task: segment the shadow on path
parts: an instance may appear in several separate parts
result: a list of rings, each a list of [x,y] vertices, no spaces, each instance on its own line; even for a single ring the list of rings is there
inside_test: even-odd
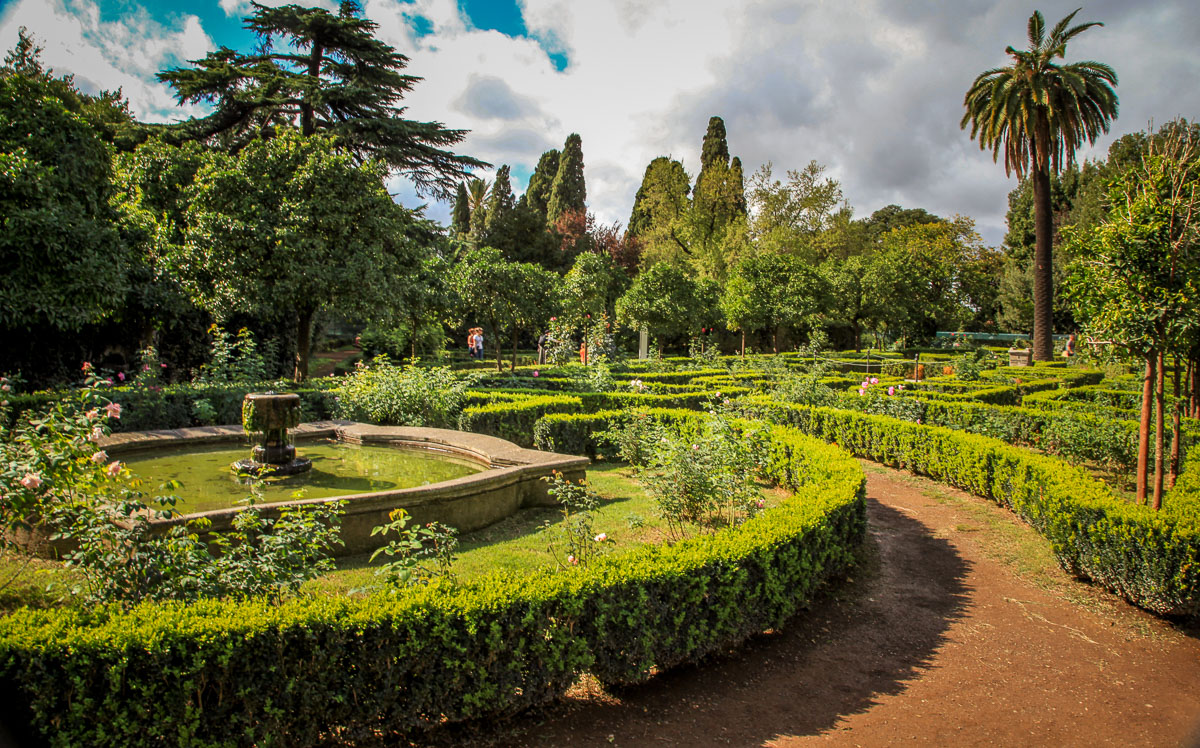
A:
[[[970,589],[964,584],[971,567],[946,540],[935,537],[927,527],[904,512],[868,497],[869,534],[861,563],[848,580],[796,618],[786,630],[761,636],[727,655],[663,673],[646,684],[625,688],[612,695],[565,701],[501,725],[467,725],[436,737],[437,742],[525,746],[596,745],[757,745],[782,735],[814,735],[834,729],[843,716],[866,711],[882,696],[902,692],[909,681],[919,675],[945,641],[945,633],[968,605]]]

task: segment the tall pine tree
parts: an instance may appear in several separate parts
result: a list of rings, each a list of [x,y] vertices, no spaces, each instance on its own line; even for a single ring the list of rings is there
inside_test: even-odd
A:
[[[573,132],[566,140],[551,189],[547,207],[547,220],[550,225],[554,225],[561,217],[570,212],[586,212],[586,188],[584,176],[584,166],[581,137]]]
[[[408,58],[373,36],[379,25],[360,16],[361,9],[355,0],[343,0],[338,15],[322,9],[287,5],[273,9],[256,2],[244,26],[259,37],[262,46],[249,55],[224,47],[193,63],[193,67],[166,70],[157,77],[173,87],[180,104],[211,104],[215,110],[208,116],[165,127],[168,139],[199,140],[237,151],[256,138],[271,137],[280,125],[298,126],[305,137],[321,132],[336,136],[339,147],[351,150],[359,159],[376,158],[413,181],[419,192],[448,200],[471,168],[489,166],[481,161],[446,150],[462,141],[467,131],[445,128],[441,123],[406,120],[401,100],[421,78],[400,72],[408,66]]]

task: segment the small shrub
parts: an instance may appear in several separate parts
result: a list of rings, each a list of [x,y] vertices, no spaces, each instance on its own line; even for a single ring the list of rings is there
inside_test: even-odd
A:
[[[372,528],[371,536],[395,534],[388,544],[375,550],[370,559],[371,564],[382,554],[390,559],[375,571],[376,576],[382,579],[391,592],[409,586],[428,583],[437,577],[453,581],[452,564],[458,543],[456,529],[439,522],[433,522],[413,527],[407,526],[411,517],[405,509],[399,507],[389,514],[390,523]]]
[[[385,356],[379,356],[347,377],[337,391],[337,404],[334,411],[337,417],[377,424],[452,428],[464,404],[471,381],[457,376],[447,367],[424,368],[411,364],[401,367],[393,365]]]

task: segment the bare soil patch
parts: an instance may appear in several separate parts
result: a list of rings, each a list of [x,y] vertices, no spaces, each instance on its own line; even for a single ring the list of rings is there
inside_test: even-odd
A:
[[[811,743],[872,746],[911,743],[942,745],[1200,745],[1200,637],[1195,626],[1157,619],[1058,570],[1042,539],[1004,510],[982,500],[903,473],[866,463],[870,529],[864,562],[848,581],[782,632],[765,635],[722,657],[662,674],[646,684],[610,693],[584,683],[564,702],[506,723],[470,726],[439,738],[457,743],[526,746],[793,746]]]

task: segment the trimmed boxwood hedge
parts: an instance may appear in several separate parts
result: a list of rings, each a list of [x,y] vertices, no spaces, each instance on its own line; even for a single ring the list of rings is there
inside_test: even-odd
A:
[[[1048,539],[1053,552],[1065,570],[1091,579],[1142,608],[1164,615],[1200,616],[1200,525],[1194,513],[1156,512],[1113,495],[1111,490],[1085,473],[1054,458],[1036,455],[993,438],[848,411],[760,402],[754,407],[761,416],[792,425],[873,461],[923,474],[1002,504],[1014,511]],[[1174,497],[1176,501],[1192,506],[1195,497]]]
[[[305,746],[336,740],[366,740],[461,720],[510,713],[560,696],[583,671],[593,672],[604,683],[636,683],[656,671],[721,651],[767,629],[780,627],[809,601],[815,589],[851,565],[865,533],[865,479],[857,463],[843,451],[784,426],[770,427],[768,475],[796,493],[746,524],[668,546],[644,546],[602,558],[588,568],[515,576],[500,574],[456,587],[438,583],[393,597],[292,599],[283,603],[212,601],[191,605],[144,604],[126,613],[116,610],[22,610],[0,620],[0,678],[7,704],[25,708],[37,730],[54,746]]]

